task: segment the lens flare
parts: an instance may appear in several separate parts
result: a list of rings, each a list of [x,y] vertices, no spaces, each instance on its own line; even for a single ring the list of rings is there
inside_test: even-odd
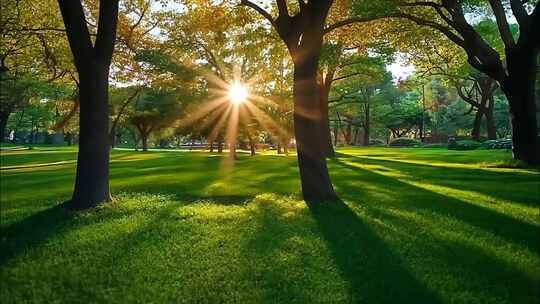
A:
[[[247,99],[248,95],[248,91],[246,86],[241,84],[242,83],[234,82],[229,88],[229,95],[231,102],[238,105],[243,103],[248,100]]]

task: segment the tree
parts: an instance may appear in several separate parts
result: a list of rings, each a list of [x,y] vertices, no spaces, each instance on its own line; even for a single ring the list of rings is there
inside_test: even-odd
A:
[[[114,48],[118,15],[118,0],[99,0],[99,17],[95,42],[93,43],[87,25],[84,8],[80,1],[66,0],[58,0],[79,80],[80,122],[79,149],[75,185],[72,198],[65,206],[72,209],[82,209],[94,207],[97,203],[110,200],[109,183],[109,150],[108,123],[109,117],[108,98],[109,70]]]
[[[494,104],[494,92],[497,88],[494,82],[494,80],[484,75],[472,72],[467,81],[455,82],[457,91],[460,97],[471,106],[471,111],[476,108],[476,113],[471,134],[472,138],[479,141],[480,135],[481,123],[483,116],[485,116],[488,139],[497,139],[497,132],[493,114]]]
[[[318,63],[321,52],[326,18],[333,1],[322,1],[299,2],[299,10],[291,16],[289,12],[287,2],[283,0],[276,0],[279,14],[277,19],[252,1],[242,0],[241,3],[256,10],[270,22],[286,45],[293,61],[294,69],[294,80],[293,89],[295,134],[303,196],[306,201],[330,200],[336,197],[328,172],[325,157],[322,150],[320,114],[319,102],[317,92],[317,79]]]
[[[366,146],[369,145],[369,138],[371,129],[372,105],[377,100],[382,98],[384,94],[382,94],[385,89],[390,89],[392,82],[391,74],[386,69],[384,61],[381,57],[354,56],[350,59],[355,64],[348,64],[344,71],[344,75],[356,75],[352,78],[346,78],[331,91],[334,98],[329,102],[332,108],[354,107],[353,112],[356,119],[349,117],[342,111],[340,116],[344,116],[349,122],[349,126],[356,124],[361,126],[363,138],[362,144]],[[352,138],[350,126],[345,137],[348,138],[348,143],[356,144],[356,140]]]
[[[139,137],[142,143],[143,152],[148,150],[148,141],[149,137],[153,132],[157,132],[172,125],[177,119],[182,111],[182,99],[190,98],[188,94],[178,89],[175,91],[164,89],[147,88],[141,93],[142,95],[133,106],[132,112],[129,115],[129,123],[133,125],[139,133]]]
[[[374,5],[380,10],[371,10],[374,6],[367,4],[363,1],[355,1],[355,7],[361,16],[368,11],[372,18],[403,18],[421,26],[426,26],[437,30],[465,51],[468,62],[471,66],[497,81],[508,100],[510,107],[512,125],[513,151],[514,158],[533,164],[540,164],[540,153],[537,137],[537,112],[535,100],[535,82],[537,75],[536,67],[540,48],[540,1],[498,0],[478,1],[441,0],[434,1],[390,0]],[[467,18],[467,13],[485,15],[488,6],[496,21],[500,39],[504,46],[504,52],[498,52],[472,23],[475,18]],[[519,35],[513,36],[507,17],[508,10],[515,18],[519,26]],[[360,17],[356,16],[343,21],[339,25],[354,23],[358,20],[364,20],[365,16]]]

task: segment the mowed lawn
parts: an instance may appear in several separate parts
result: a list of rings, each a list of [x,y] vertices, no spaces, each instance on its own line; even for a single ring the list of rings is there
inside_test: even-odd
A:
[[[136,152],[115,150],[111,158],[111,188],[115,201],[92,211],[73,213],[56,206],[70,197],[74,179],[76,150],[72,148],[42,148],[1,153],[1,223],[2,233],[0,302],[5,303],[130,303],[462,303],[538,303],[539,289],[540,174],[534,169],[492,168],[511,156],[508,152],[483,150],[460,152],[437,149],[348,148],[339,150],[338,158],[329,161],[331,176],[341,201],[309,206],[299,198],[299,179],[295,156],[259,155],[254,157],[244,154],[232,165],[224,155],[195,152]]]

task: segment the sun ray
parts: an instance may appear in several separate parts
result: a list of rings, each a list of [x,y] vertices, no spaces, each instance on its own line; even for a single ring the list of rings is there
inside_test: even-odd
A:
[[[227,97],[223,96],[215,99],[209,102],[196,111],[187,115],[176,123],[176,127],[186,126],[192,124],[196,121],[202,118],[222,104],[228,101]]]
[[[232,105],[228,104],[226,109],[222,112],[220,117],[218,121],[214,126],[211,131],[209,135],[208,142],[213,142],[218,135],[226,121],[232,108]]]
[[[274,120],[261,110],[252,104],[250,103],[246,103],[246,106],[252,115],[261,125],[265,130],[271,133],[275,132],[276,133],[281,136],[287,136],[290,134],[286,130],[277,124]]]

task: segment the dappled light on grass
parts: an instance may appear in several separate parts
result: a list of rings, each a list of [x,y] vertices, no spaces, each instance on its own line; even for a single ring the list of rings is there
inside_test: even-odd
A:
[[[198,152],[136,152],[112,151],[111,186],[114,202],[74,215],[53,207],[70,196],[75,165],[68,165],[1,171],[1,220],[4,249],[1,254],[3,280],[0,292],[7,303],[18,299],[37,299],[45,303],[60,299],[64,302],[116,302],[125,301],[174,302],[180,293],[187,302],[300,303],[339,302],[394,303],[397,298],[417,303],[479,303],[478,299],[491,303],[536,303],[538,299],[538,191],[538,172],[522,169],[481,169],[479,164],[490,158],[496,161],[507,154],[488,151],[449,153],[445,150],[368,148],[364,149],[341,149],[337,159],[328,162],[341,201],[309,207],[300,199],[296,158],[271,155],[248,156],[240,153],[234,170],[225,176],[221,171],[222,159],[227,157]],[[2,163],[10,163],[10,157],[18,157],[18,164],[47,159],[45,154],[11,156],[2,153]],[[453,165],[431,167],[430,161]],[[81,295],[81,288],[91,291]]]

